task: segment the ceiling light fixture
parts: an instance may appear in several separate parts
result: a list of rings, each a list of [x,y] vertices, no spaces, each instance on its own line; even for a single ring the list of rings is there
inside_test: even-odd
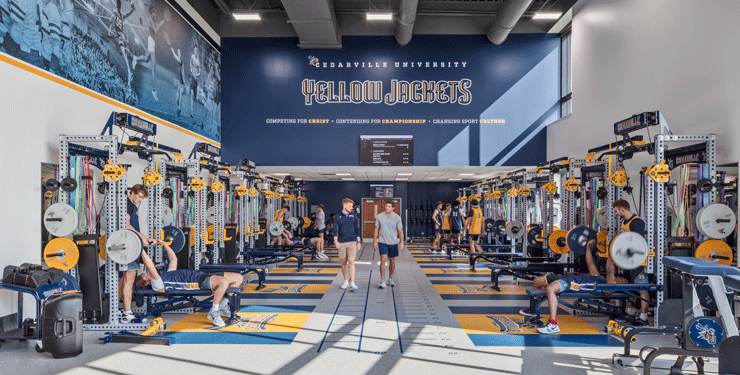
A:
[[[556,20],[560,18],[562,14],[563,13],[544,13],[538,12],[533,15],[532,19],[535,20]]]
[[[233,13],[233,16],[235,20],[244,21],[257,21],[261,20],[261,17],[259,13]]]
[[[397,178],[394,180],[399,181],[407,181],[410,179],[406,178]]]
[[[353,181],[356,179],[352,178],[342,178],[342,180],[349,181]]]
[[[350,176],[353,174],[349,173],[336,173],[337,176]]]
[[[392,21],[393,19],[393,15],[394,14],[390,13],[389,13],[368,12],[367,14],[366,12],[366,20],[387,21]]]
[[[471,173],[461,173],[458,175],[463,176],[472,176],[475,174]]]
[[[410,176],[414,173],[399,173],[396,175],[401,176]]]
[[[448,181],[459,181],[462,179],[460,178],[449,178]]]
[[[285,176],[289,175],[289,173],[270,173],[277,176]]]

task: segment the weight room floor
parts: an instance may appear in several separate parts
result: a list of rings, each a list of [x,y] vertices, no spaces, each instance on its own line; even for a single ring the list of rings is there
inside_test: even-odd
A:
[[[602,333],[606,319],[601,317],[575,317],[563,312],[560,324],[566,334],[545,336],[527,333],[527,329],[514,333],[494,333],[519,330],[511,322],[517,320],[516,310],[529,304],[511,278],[503,278],[502,293],[494,293],[477,288],[491,283],[488,269],[473,273],[467,271],[467,257],[451,262],[413,247],[402,252],[397,261],[395,288],[379,289],[378,256],[369,243],[358,253],[356,282],[360,289],[353,293],[339,288],[343,280],[337,257],[327,262],[306,262],[304,270],[296,274],[293,262],[283,264],[268,275],[268,288],[256,293],[252,284],[245,285],[239,323],[214,332],[203,314],[163,316],[178,344],[168,346],[120,344],[102,344],[103,332],[84,331],[84,353],[75,358],[54,360],[49,354],[36,354],[33,342],[3,342],[0,357],[5,373],[18,372],[39,374],[72,373],[164,374],[176,372],[263,374],[306,374],[347,372],[355,374],[432,374],[448,372],[519,374],[639,374],[642,368],[614,368],[608,363],[613,353],[621,351],[621,341]],[[646,345],[673,346],[674,340],[651,336],[648,341],[639,341],[635,347]],[[716,361],[710,360],[705,369],[716,373]],[[668,370],[654,370],[653,374],[667,374]]]

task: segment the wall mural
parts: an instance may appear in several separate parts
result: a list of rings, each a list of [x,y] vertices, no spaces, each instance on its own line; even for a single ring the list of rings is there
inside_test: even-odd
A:
[[[164,0],[0,0],[0,51],[109,97],[144,111],[220,143],[221,96],[220,54]]]

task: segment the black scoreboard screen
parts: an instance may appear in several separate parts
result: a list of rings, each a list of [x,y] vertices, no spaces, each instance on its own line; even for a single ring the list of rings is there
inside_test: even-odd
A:
[[[413,136],[409,135],[360,135],[360,166],[413,166]]]

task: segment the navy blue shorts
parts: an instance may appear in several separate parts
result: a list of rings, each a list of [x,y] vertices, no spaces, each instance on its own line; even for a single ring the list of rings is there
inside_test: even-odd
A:
[[[382,255],[387,255],[392,258],[396,258],[399,254],[398,245],[391,245],[382,243],[378,243],[379,254]]]
[[[326,232],[326,228],[322,228],[324,229],[319,229],[318,232],[320,234],[325,234]]]

